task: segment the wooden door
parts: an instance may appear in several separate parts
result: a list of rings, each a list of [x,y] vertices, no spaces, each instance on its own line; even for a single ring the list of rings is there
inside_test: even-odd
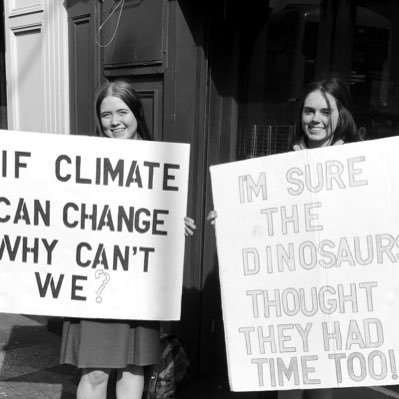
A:
[[[100,26],[101,14],[101,3],[96,0],[87,1],[73,0],[67,0],[68,22],[69,52],[70,104],[71,134],[88,135],[96,135],[96,121],[94,113],[94,103],[96,91],[102,82],[101,68],[100,59],[101,49],[97,43],[98,39],[97,32]]]
[[[71,130],[77,134],[93,134],[95,127],[93,104],[96,89],[103,81],[124,78],[133,82],[142,99],[147,120],[156,140],[187,143],[191,144],[188,206],[187,213],[197,221],[197,230],[194,237],[186,241],[184,280],[181,321],[167,324],[164,328],[176,334],[185,342],[194,375],[198,368],[200,336],[203,234],[205,223],[205,193],[207,125],[207,73],[206,43],[208,39],[204,22],[206,13],[205,5],[189,0],[150,0],[142,1],[128,0],[124,2],[68,0],[71,92]]]

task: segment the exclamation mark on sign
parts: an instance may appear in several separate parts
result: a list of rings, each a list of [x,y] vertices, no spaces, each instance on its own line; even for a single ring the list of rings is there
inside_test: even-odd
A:
[[[392,372],[392,377],[394,380],[398,379],[398,377],[396,363],[394,350],[388,350],[390,362],[390,364]]]

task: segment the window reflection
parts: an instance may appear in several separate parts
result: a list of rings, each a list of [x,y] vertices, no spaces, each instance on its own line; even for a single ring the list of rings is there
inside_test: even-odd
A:
[[[355,119],[365,139],[381,138],[399,134],[399,63],[396,59],[399,35],[399,1],[358,0],[322,1],[269,0],[269,12],[256,36],[242,45],[251,50],[243,66],[243,74],[246,78],[243,87],[245,100],[240,109],[240,130],[238,158],[246,158],[288,151],[291,134],[295,123],[296,105],[304,85],[330,72],[337,72],[350,84],[353,101]]]
[[[352,62],[351,90],[353,98],[356,120],[359,126],[365,130],[367,139],[381,138],[399,134],[398,122],[399,118],[399,100],[398,69],[393,63],[396,59],[395,49],[398,45],[394,33],[398,26],[398,5],[391,1],[361,1],[356,9],[356,25],[354,37],[354,46]]]

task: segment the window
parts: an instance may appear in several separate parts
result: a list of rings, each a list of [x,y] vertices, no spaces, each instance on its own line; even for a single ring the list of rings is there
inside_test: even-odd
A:
[[[239,142],[237,155],[239,159],[288,151],[297,113],[297,104],[304,86],[308,83],[318,79],[325,73],[334,72],[340,74],[350,85],[353,102],[354,117],[365,138],[370,140],[399,134],[399,62],[397,62],[399,42],[399,3],[394,0],[383,1],[373,0],[354,1],[350,0],[269,0],[269,10],[257,32],[242,42],[247,54],[242,66],[244,79],[241,86],[243,97],[239,112]]]

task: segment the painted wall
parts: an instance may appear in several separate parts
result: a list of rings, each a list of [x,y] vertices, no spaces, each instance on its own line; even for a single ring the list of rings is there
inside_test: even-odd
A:
[[[8,129],[15,130],[69,134],[69,99],[67,14],[62,1],[44,0],[12,0],[4,2],[5,22],[7,98],[8,112]]]

